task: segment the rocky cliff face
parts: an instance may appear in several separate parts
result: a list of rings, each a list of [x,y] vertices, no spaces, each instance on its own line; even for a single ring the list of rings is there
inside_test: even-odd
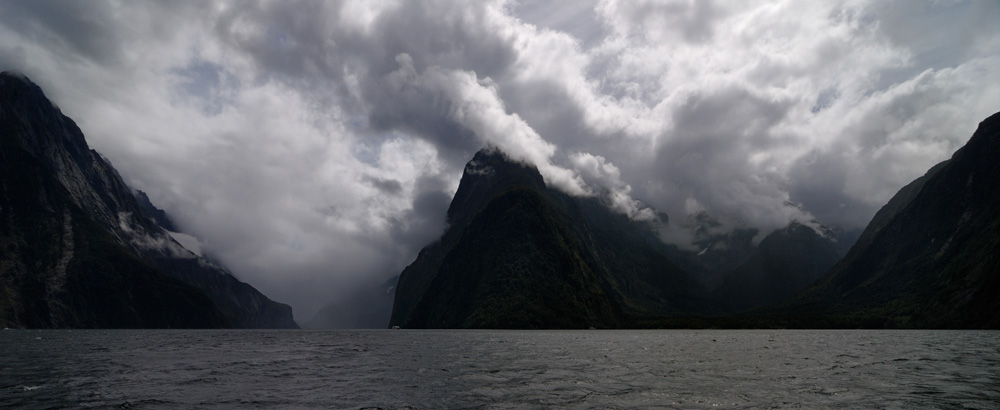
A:
[[[150,210],[147,198],[138,199],[107,160],[88,147],[80,129],[46,98],[39,87],[20,74],[0,73],[0,164],[2,183],[0,202],[0,286],[0,318],[6,326],[52,327],[296,327],[289,306],[271,301],[255,289],[231,276],[226,270],[195,255],[173,240],[158,220],[166,217]]]
[[[903,188],[874,218],[850,252],[814,287],[776,314],[789,316],[818,317],[836,326],[893,327],[1000,327],[1000,185],[1000,112],[984,120],[967,144],[949,160],[933,168],[924,176]]]

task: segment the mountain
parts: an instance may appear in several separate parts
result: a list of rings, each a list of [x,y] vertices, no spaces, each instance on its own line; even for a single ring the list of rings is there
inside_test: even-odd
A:
[[[998,328],[1000,324],[1000,185],[1000,112],[982,121],[971,139],[948,160],[934,167],[925,175],[900,190],[875,216],[855,245],[816,285],[792,302],[768,314],[798,317],[800,321],[819,320],[821,325],[863,327]]]
[[[804,289],[825,272],[851,248],[861,231],[825,227],[815,221],[793,222],[781,229],[776,230],[759,240],[760,230],[752,227],[724,228],[722,224],[703,210],[688,216],[686,232],[692,237],[693,251],[681,249],[671,245],[670,260],[696,277],[709,290],[721,309],[731,313],[782,301]]]
[[[395,297],[390,325],[423,328],[563,328],[618,327],[633,317],[685,314],[710,309],[704,290],[689,274],[668,260],[669,250],[648,226],[629,220],[626,216],[614,213],[597,198],[574,198],[547,187],[536,168],[511,160],[500,152],[490,148],[477,153],[466,167],[458,190],[448,210],[449,227],[440,240],[422,250],[415,261],[401,273]]]
[[[832,233],[820,232],[811,227],[794,222],[789,226],[769,234],[752,250],[747,258],[727,274],[721,286],[714,290],[713,295],[728,311],[737,312],[757,307],[783,302],[805,289],[824,274],[839,260],[842,255],[836,241],[832,239]]]
[[[674,257],[684,259],[690,262],[682,266],[693,272],[699,272],[698,276],[704,285],[711,289],[718,288],[725,279],[728,273],[735,269],[753,253],[756,248],[752,240],[758,235],[759,230],[755,228],[738,228],[722,233],[710,232],[719,224],[705,212],[700,212],[694,215],[694,235],[699,238],[693,244],[700,250],[696,252],[686,252],[682,251]]]
[[[295,328],[290,307],[267,298],[251,286],[236,279],[222,267],[205,260],[177,243],[160,223],[170,220],[143,195],[136,195],[107,160],[89,148],[79,127],[47,99],[40,88],[22,75],[6,72],[0,74],[0,253],[0,325],[7,327],[184,327]]]

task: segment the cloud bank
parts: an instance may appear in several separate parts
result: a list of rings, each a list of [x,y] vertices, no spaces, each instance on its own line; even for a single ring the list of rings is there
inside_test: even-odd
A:
[[[894,192],[961,147],[982,118],[1000,109],[1000,11],[996,2],[949,1],[909,2],[839,1],[813,2],[609,1],[224,1],[191,3],[4,1],[0,24],[0,66],[29,74],[79,124],[93,147],[109,158],[133,187],[143,190],[200,241],[199,247],[273,298],[292,304],[299,319],[308,319],[321,305],[396,274],[445,229],[445,213],[466,161],[480,148],[492,144],[519,160],[538,166],[547,183],[574,195],[602,195],[616,209],[638,219],[655,217],[650,207],[668,213],[671,225],[682,229],[698,211],[713,215],[727,228],[750,226],[767,231],[797,220],[851,228],[862,227]]]

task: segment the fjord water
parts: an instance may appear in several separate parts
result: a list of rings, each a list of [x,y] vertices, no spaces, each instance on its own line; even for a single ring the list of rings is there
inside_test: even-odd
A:
[[[803,408],[849,407],[866,408],[1000,408],[1000,331],[742,331],[720,330],[609,331],[350,331],[0,330],[0,408],[348,408],[718,408],[722,407]]]

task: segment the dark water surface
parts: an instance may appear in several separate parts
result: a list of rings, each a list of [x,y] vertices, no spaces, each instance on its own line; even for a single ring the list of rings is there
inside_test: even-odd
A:
[[[54,331],[0,330],[0,408],[328,408],[571,408],[965,408],[1000,409],[1000,332],[960,331],[493,331],[174,331],[166,330]]]

